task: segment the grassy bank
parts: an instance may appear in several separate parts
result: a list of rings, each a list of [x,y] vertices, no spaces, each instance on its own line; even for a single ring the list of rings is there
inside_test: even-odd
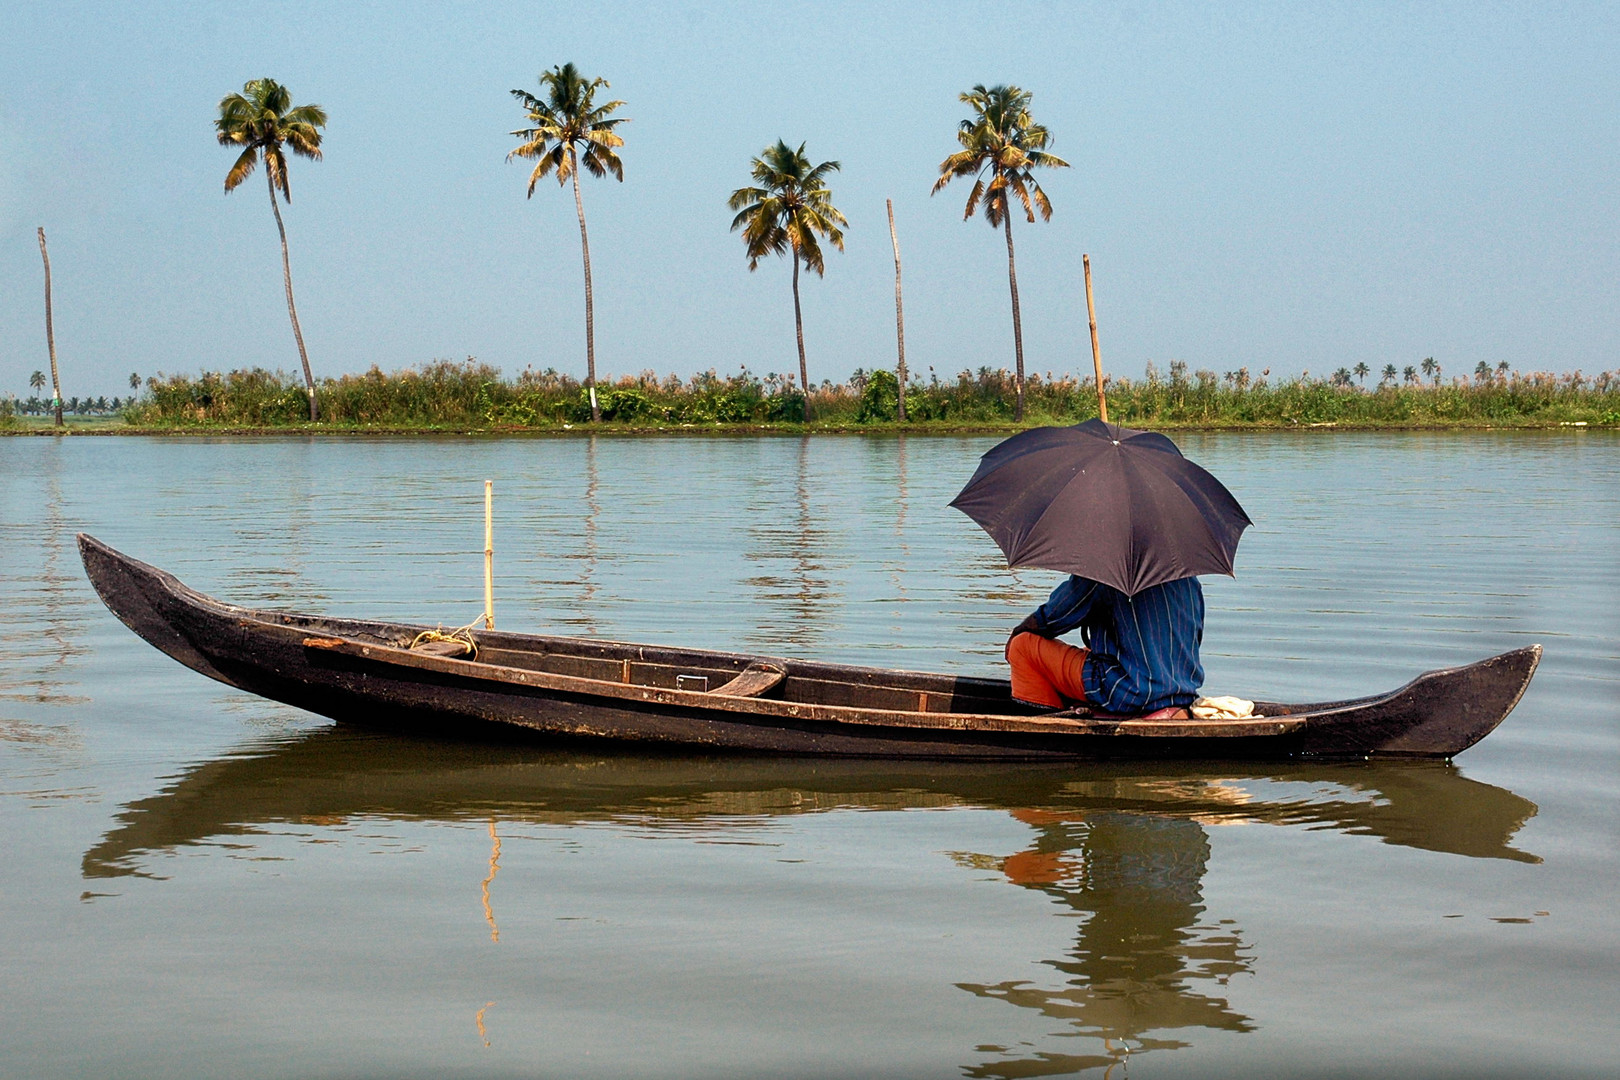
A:
[[[565,430],[589,423],[589,400],[577,379],[551,371],[527,371],[510,380],[488,365],[469,360],[385,373],[379,370],[323,380],[318,387],[321,422],[310,425],[303,386],[294,376],[257,369],[151,378],[143,395],[123,410],[124,430],[350,430],[446,431]],[[1314,425],[1370,428],[1620,426],[1620,373],[1596,376],[1502,373],[1483,378],[1360,387],[1343,379],[1251,380],[1246,370],[1219,375],[1174,364],[1162,375],[1150,365],[1144,378],[1108,380],[1110,419],[1126,425],[1169,428],[1285,428]],[[680,427],[802,430],[798,388],[780,376],[718,375],[712,371],[686,379],[645,373],[598,386],[605,429],[634,430]],[[945,381],[932,376],[907,387],[908,430],[997,430],[1013,428],[1014,386],[1008,371],[982,369]],[[897,385],[891,372],[857,372],[846,383],[824,383],[811,392],[812,429],[881,429],[897,427]],[[1026,424],[1071,424],[1097,415],[1093,380],[1033,375],[1026,382]],[[18,418],[0,417],[16,430]]]

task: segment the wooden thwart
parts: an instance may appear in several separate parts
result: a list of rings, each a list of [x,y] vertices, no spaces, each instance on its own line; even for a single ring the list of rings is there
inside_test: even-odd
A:
[[[708,692],[713,695],[732,697],[757,697],[773,689],[785,681],[787,673],[785,669],[777,665],[761,662],[751,664],[730,681]]]
[[[413,646],[414,651],[436,656],[456,658],[467,655],[473,651],[471,646],[466,642],[458,640],[429,640]]]

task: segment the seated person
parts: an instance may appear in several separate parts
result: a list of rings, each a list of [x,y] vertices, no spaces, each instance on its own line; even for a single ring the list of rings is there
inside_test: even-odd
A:
[[[1185,715],[1205,677],[1199,657],[1205,606],[1199,581],[1193,577],[1162,583],[1129,597],[1109,586],[1074,575],[1055,589],[1046,602],[1014,629],[1004,652],[1012,669],[1012,697],[1027,704],[1056,709],[1082,704],[1112,715],[1139,716],[1164,710],[1178,710],[1168,715]],[[1078,648],[1052,639],[1079,627],[1087,648]]]

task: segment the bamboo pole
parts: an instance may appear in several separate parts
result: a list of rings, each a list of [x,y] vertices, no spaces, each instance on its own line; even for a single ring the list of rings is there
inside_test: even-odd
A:
[[[1099,416],[1102,422],[1107,423],[1108,418],[1095,311],[1089,255],[1083,254],[1084,280],[1091,342],[1099,407]]]
[[[38,241],[44,267],[45,299],[45,318],[48,348],[53,388],[53,401],[54,423],[56,427],[62,427],[64,422],[53,327],[51,270],[48,255],[45,231],[42,226],[38,228]]]
[[[894,219],[891,199],[886,199],[887,212],[895,263],[895,294],[897,318],[898,361],[897,368],[898,397],[897,420],[903,423],[907,421],[906,404],[906,388],[907,374],[904,345],[904,331],[901,274],[901,259]]]
[[[493,592],[493,539],[492,516],[492,480],[485,480],[485,512],[484,519],[485,527],[484,600],[484,628],[491,631],[494,627]]]

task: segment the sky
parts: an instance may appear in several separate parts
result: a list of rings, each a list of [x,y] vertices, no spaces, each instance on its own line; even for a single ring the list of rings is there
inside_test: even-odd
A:
[[[1609,370],[1620,357],[1620,4],[1569,4],[749,3],[85,3],[0,1],[0,392],[28,396],[28,373],[47,366],[37,225],[49,234],[63,396],[126,394],[128,375],[299,366],[281,287],[279,247],[261,175],[227,196],[222,181],[235,155],[213,139],[219,98],[264,75],[330,112],[322,162],[294,159],[286,218],[300,319],[317,377],[475,357],[513,375],[530,366],[584,375],[583,286],[572,194],[547,180],[526,200],[526,166],[504,160],[523,117],[509,90],[537,88],[540,71],[570,60],[623,98],[625,182],[586,179],[600,375],[796,370],[788,262],[776,258],[751,274],[724,202],[764,147],[779,138],[840,164],[832,199],[850,220],[846,248],[803,284],[806,344],[813,381],[895,363],[894,267],[883,202],[892,197],[904,263],[907,363],[918,376],[1013,364],[1005,241],[979,217],[964,223],[965,184],[929,194],[975,83],[1023,86],[1070,168],[1044,172],[1052,221],[1015,225],[1027,368],[1036,372],[1090,372],[1081,254],[1092,257],[1103,363],[1112,374],[1139,377],[1147,362],[1280,376],[1438,359],[1448,375],[1505,360],[1518,370]]]

